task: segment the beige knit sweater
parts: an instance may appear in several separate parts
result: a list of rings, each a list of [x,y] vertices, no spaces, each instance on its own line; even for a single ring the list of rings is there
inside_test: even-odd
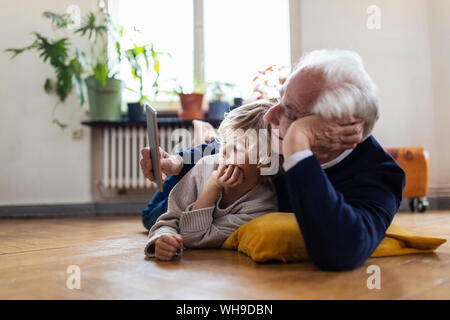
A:
[[[182,234],[184,248],[207,248],[220,247],[229,235],[242,225],[251,220],[266,213],[277,211],[277,199],[272,185],[259,184],[226,208],[220,208],[219,204],[223,195],[220,193],[214,205],[208,208],[192,210],[194,204],[216,166],[218,154],[202,158],[176,185],[169,194],[168,211],[161,215],[149,232],[149,239],[145,248],[146,256],[154,257],[154,242],[163,234]]]

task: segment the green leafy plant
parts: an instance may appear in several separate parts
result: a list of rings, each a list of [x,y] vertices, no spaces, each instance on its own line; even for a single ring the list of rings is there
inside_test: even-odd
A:
[[[185,87],[179,82],[174,78],[170,79],[172,83],[172,89],[167,91],[160,91],[169,94],[178,96],[181,94],[189,94],[193,93],[200,94],[204,94],[206,90],[207,84],[205,83],[200,82],[196,79],[194,77],[193,90],[190,91],[185,89]]]
[[[83,20],[82,24],[74,30],[75,35],[86,37],[90,45],[90,60],[88,60],[86,54],[78,49],[74,48],[67,35],[54,39],[44,36],[37,32],[33,32],[34,40],[31,45],[21,48],[12,48],[4,50],[12,54],[11,59],[26,51],[37,51],[44,63],[48,63],[53,67],[55,74],[55,79],[46,78],[44,82],[44,90],[48,93],[55,93],[59,99],[52,112],[53,122],[63,128],[67,126],[56,119],[54,115],[56,106],[65,101],[75,85],[80,106],[83,105],[86,99],[86,85],[84,79],[85,75],[93,75],[104,85],[108,77],[115,77],[118,73],[113,70],[118,66],[119,61],[111,61],[107,54],[108,34],[115,38],[115,42],[118,43],[117,35],[118,35],[117,29],[113,24],[101,1],[99,1],[99,10],[97,13],[89,12]],[[50,20],[55,31],[66,31],[68,26],[74,22],[70,14],[59,14],[52,12],[44,12],[43,16]]]
[[[235,87],[235,85],[231,83],[225,82],[216,81],[208,83],[208,90],[212,96],[211,102],[212,101],[222,101],[222,100],[226,93],[226,88],[230,89]]]
[[[115,58],[108,56],[108,37],[109,35],[117,48],[120,48],[120,41],[122,34],[122,29],[119,29],[113,22],[109,14],[101,4],[97,15],[92,12],[88,13],[83,20],[83,22],[79,28],[74,31],[82,37],[87,37],[89,43],[91,62],[88,64],[87,73],[95,76],[103,86],[105,83],[107,78],[115,78],[119,72],[119,65],[122,57],[119,53]]]
[[[196,78],[194,78],[193,82],[194,86],[193,87],[193,91],[192,93],[204,94],[206,90],[207,84],[205,82],[201,82]]]
[[[151,88],[155,91],[155,97],[159,92],[159,86],[158,82],[160,74],[160,63],[159,56],[165,54],[170,56],[170,54],[163,52],[159,52],[155,50],[153,44],[146,44],[142,46],[139,46],[135,44],[133,48],[125,50],[124,55],[126,59],[129,63],[131,67],[131,71],[133,78],[139,80],[139,91],[137,92],[139,95],[139,102],[142,107],[145,101],[148,101],[149,99],[144,92],[144,83],[143,79],[144,73],[144,67],[145,65],[145,70],[149,70],[151,64],[154,71],[156,75]],[[118,48],[119,54],[120,56],[120,48]],[[143,67],[143,61],[145,62]],[[135,91],[129,88],[129,89],[135,92]]]

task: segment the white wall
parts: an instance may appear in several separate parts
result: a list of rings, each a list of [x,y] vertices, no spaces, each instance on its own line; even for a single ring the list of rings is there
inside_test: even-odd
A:
[[[444,196],[450,196],[450,95],[450,1],[446,0],[429,0],[428,5],[429,31],[431,54],[432,77],[433,93],[433,103],[435,111],[436,146],[438,156],[435,161],[438,165],[438,170],[434,183],[437,187],[436,194]]]
[[[22,47],[31,43],[33,39],[29,32],[35,31],[50,34],[49,22],[41,16],[43,11],[50,10],[63,13],[74,1],[58,1],[0,0],[0,28],[2,32],[0,39],[0,187],[0,205],[25,204],[38,204],[88,202],[91,200],[90,180],[90,155],[89,132],[85,127],[83,140],[71,140],[72,130],[80,128],[80,121],[85,116],[73,94],[64,105],[59,106],[56,113],[61,120],[70,124],[70,127],[63,132],[55,125],[51,124],[51,115],[53,107],[57,101],[55,96],[46,94],[43,90],[44,79],[52,74],[52,68],[43,64],[36,53],[25,53],[12,60],[2,50],[12,47]],[[83,12],[94,9],[96,5],[96,0],[76,0]]]
[[[443,151],[443,141],[448,140],[450,133],[445,119],[449,119],[448,100],[448,63],[448,32],[449,28],[448,9],[450,1],[445,0],[430,1],[434,13],[432,27],[429,33],[428,1],[424,0],[302,0],[300,8],[301,46],[303,53],[320,48],[335,48],[356,50],[362,57],[368,71],[380,89],[381,117],[374,130],[374,135],[384,147],[423,146],[430,152],[431,171],[430,186],[433,191],[450,181],[450,167],[440,162],[449,163],[450,151]],[[368,30],[366,23],[369,16],[366,11],[370,5],[377,5],[381,10],[381,30]],[[433,55],[433,75],[430,48],[430,34],[438,28],[440,33],[431,37],[435,50],[431,51]],[[447,82],[439,86],[432,87],[439,82],[445,77]],[[444,46],[444,34],[447,41]],[[444,63],[446,68],[442,69]]]
[[[440,195],[450,196],[450,149],[447,144],[450,137],[450,107],[450,58],[450,0],[301,0],[299,8],[301,49],[303,53],[317,48],[343,48],[357,50],[364,59],[368,70],[379,87],[381,94],[381,117],[374,134],[385,147],[423,146],[431,153],[431,191]],[[86,117],[73,95],[57,111],[58,117],[71,125],[64,133],[56,126],[51,124],[52,109],[57,99],[44,93],[42,87],[44,78],[52,75],[52,69],[41,62],[35,53],[26,53],[12,60],[2,51],[6,48],[24,46],[32,41],[31,31],[39,31],[46,34],[50,31],[49,23],[40,16],[44,10],[63,11],[74,2],[85,12],[96,7],[96,0],[57,1],[0,0],[0,26],[2,33],[0,46],[0,205],[90,202],[92,198],[90,187],[90,132],[85,127],[83,140],[71,140],[72,130],[80,128],[80,121]],[[367,15],[366,10],[369,5],[378,5],[381,9],[381,30],[368,30],[366,26]]]

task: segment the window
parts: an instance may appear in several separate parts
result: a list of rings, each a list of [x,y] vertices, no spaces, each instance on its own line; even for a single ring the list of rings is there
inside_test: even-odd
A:
[[[252,92],[252,79],[257,75],[258,71],[263,70],[274,64],[281,66],[290,66],[289,25],[289,14],[288,1],[281,0],[204,0],[204,11],[205,81],[223,81],[236,84],[238,88],[236,94],[240,94],[246,99]]]
[[[140,44],[153,43],[157,51],[169,52],[173,58],[166,57],[161,63],[161,90],[168,90],[173,87],[171,79],[175,78],[187,90],[192,90],[194,78],[208,82],[217,81],[235,83],[234,95],[248,98],[252,90],[252,79],[257,73],[271,65],[290,66],[289,21],[289,0],[128,0],[109,1],[110,11],[117,24],[129,30],[135,26],[142,33],[134,39]],[[129,87],[138,88],[129,71],[129,65],[124,62],[121,66],[120,76]],[[124,90],[125,101],[136,101],[136,96],[130,91]],[[158,100],[177,99],[163,94],[157,96]],[[196,27],[197,37],[194,36],[194,24]],[[151,83],[147,85],[147,88],[151,88]]]
[[[117,25],[124,27],[125,34],[122,47],[129,48],[133,40],[142,45],[153,42],[157,51],[167,52],[172,55],[172,59],[166,56],[161,58],[161,90],[170,90],[173,84],[170,78],[175,78],[185,87],[193,82],[193,0],[114,0],[109,2],[109,8],[112,16]],[[128,62],[122,61],[120,71],[120,78],[126,82],[127,86],[137,91],[139,85],[133,80]],[[123,90],[123,97],[126,102],[138,101],[136,94],[128,90]],[[153,79],[144,75],[144,87],[151,88]],[[162,94],[156,98],[164,100],[175,99],[171,96]],[[135,26],[140,33],[131,32]],[[133,39],[128,39],[129,35],[133,35]]]

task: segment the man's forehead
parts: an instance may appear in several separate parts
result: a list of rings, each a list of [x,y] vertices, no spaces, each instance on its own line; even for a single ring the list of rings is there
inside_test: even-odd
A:
[[[287,90],[289,84],[291,79],[290,80],[290,76],[284,83],[281,87],[279,93],[280,93],[280,97],[284,96],[286,94]]]
[[[296,70],[290,75],[285,83],[281,88],[280,93],[284,98],[285,102],[293,109],[297,111],[301,111],[313,104],[325,87],[326,81],[324,72],[322,70],[315,68],[301,68]]]
[[[299,79],[299,72],[302,70],[296,69],[290,74],[280,89],[280,94],[285,94],[291,87],[295,86],[295,81],[296,83]]]
[[[280,89],[280,96],[284,96],[284,98],[288,98],[287,96],[291,96],[289,98],[292,98],[293,93],[297,91],[300,84],[299,82],[298,84],[299,79],[298,74],[299,76],[299,70],[294,70],[286,80]]]
[[[313,87],[314,91],[322,89],[325,85],[326,80],[325,73],[322,69],[316,68],[310,68],[304,67],[298,70],[294,71],[290,80],[291,85],[293,84],[298,85],[305,89]]]

